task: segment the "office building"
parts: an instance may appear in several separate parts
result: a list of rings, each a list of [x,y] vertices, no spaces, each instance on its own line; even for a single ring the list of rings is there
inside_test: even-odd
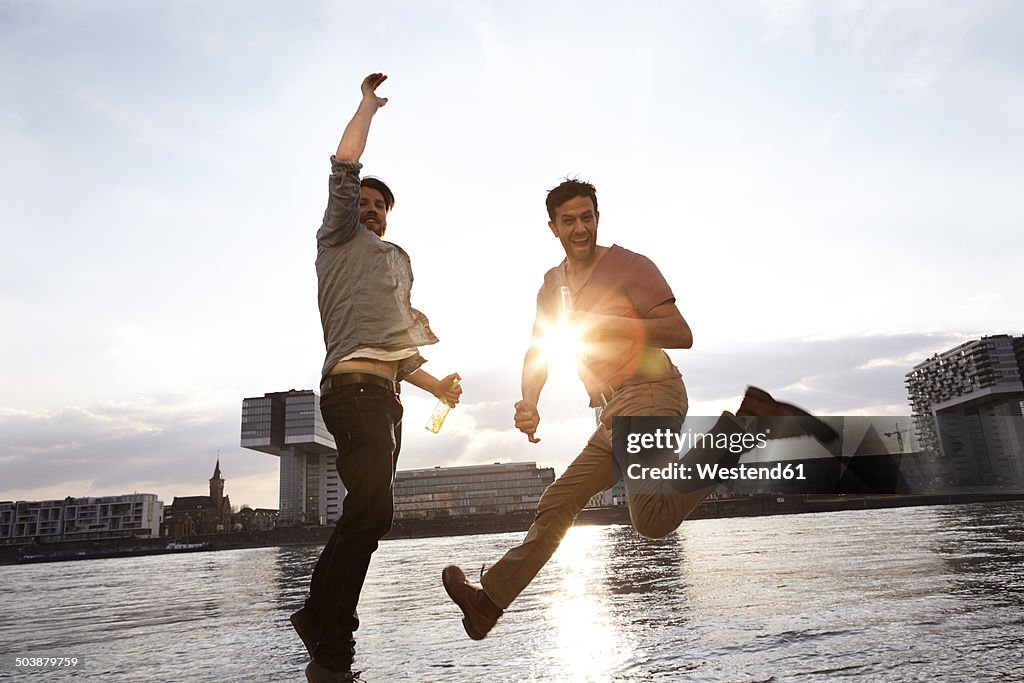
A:
[[[915,366],[906,377],[906,384],[919,440],[923,449],[935,454],[946,481],[959,486],[1017,484],[1024,483],[1024,336],[994,335],[966,342],[948,351],[938,354]]]
[[[61,500],[0,502],[0,542],[24,542],[34,539],[39,542],[50,542],[131,537],[158,537],[164,504],[153,494],[135,493],[117,496],[69,498]]]
[[[345,490],[335,468],[335,443],[321,416],[318,394],[311,390],[268,393],[261,397],[243,399],[241,423],[241,446],[280,457],[279,514],[278,525],[311,524],[333,524],[340,515]]]
[[[523,511],[533,511],[545,489],[555,480],[553,468],[539,468],[532,462],[513,463],[409,470],[397,471],[394,489],[396,519],[452,517],[480,514],[505,514]]]
[[[334,524],[340,515],[345,492],[335,467],[335,444],[322,419],[318,394],[310,390],[290,390],[242,400],[241,446],[280,457],[279,525],[312,524]],[[543,490],[554,481],[553,468],[537,468],[535,462],[397,471],[394,488],[396,518],[428,518],[482,514],[500,514],[535,509]]]

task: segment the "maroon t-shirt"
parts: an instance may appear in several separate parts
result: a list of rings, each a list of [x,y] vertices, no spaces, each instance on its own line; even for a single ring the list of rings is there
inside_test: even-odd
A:
[[[574,308],[579,311],[633,318],[644,318],[658,305],[676,302],[672,291],[657,267],[650,259],[613,244],[598,262],[587,281],[572,293]],[[591,399],[591,407],[602,405],[600,393],[625,385],[652,382],[682,376],[662,349],[648,346],[645,339],[604,338],[589,341],[585,357],[578,359],[578,370]],[[560,287],[567,284],[564,262],[547,272],[537,298],[537,315],[542,324],[554,324],[561,312]]]

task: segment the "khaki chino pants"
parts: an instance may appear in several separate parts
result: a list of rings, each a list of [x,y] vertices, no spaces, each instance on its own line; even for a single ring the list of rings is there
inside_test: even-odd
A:
[[[685,416],[689,405],[682,379],[675,378],[652,383],[624,387],[609,402],[602,415],[602,425],[597,428],[582,451],[559,478],[547,488],[538,504],[535,520],[521,544],[511,549],[483,575],[481,582],[488,597],[502,609],[507,608],[532,580],[553,554],[578,514],[593,496],[615,485],[611,435],[611,417],[618,416]],[[638,533],[649,538],[659,538],[671,533],[706,496],[710,489],[684,494],[666,494],[662,492],[644,492],[651,488],[649,482],[631,480],[628,476],[625,480],[631,520]]]

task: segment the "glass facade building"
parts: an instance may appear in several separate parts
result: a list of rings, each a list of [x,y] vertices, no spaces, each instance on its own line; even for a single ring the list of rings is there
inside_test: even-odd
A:
[[[318,394],[311,390],[292,390],[243,399],[241,422],[241,447],[280,457],[279,525],[310,524],[333,524],[340,515],[345,491],[335,468],[335,444],[322,419]],[[538,468],[535,463],[529,462],[398,471],[394,482],[396,519],[451,517],[479,514],[499,514],[534,510],[545,488],[555,480],[553,468]]]
[[[280,457],[279,508],[278,524],[288,526],[296,524],[332,524],[340,517],[341,504],[345,491],[335,468],[335,443],[321,417],[318,394],[311,390],[291,390],[286,392],[275,392],[243,400],[241,420],[241,446]]]
[[[553,468],[539,468],[532,462],[515,463],[409,470],[397,471],[395,483],[395,515],[397,519],[450,517],[480,514],[501,514],[535,510],[541,495],[554,480]]]

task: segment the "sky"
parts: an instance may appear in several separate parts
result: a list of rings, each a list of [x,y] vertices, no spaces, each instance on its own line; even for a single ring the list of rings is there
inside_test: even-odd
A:
[[[664,273],[695,336],[693,349],[669,352],[685,377],[693,416],[735,409],[748,383],[826,415],[908,415],[904,375],[929,355],[983,335],[1024,332],[1024,289],[1020,285],[1024,172],[1024,6],[998,1],[574,2],[58,2],[0,1],[0,501],[149,492],[169,504],[174,496],[205,495],[218,456],[232,504],[277,508],[278,460],[239,446],[241,399],[269,392],[317,387],[324,351],[316,299],[315,236],[325,206],[329,158],[359,99],[359,83],[371,71],[389,74],[363,159],[365,173],[384,177],[397,195],[387,235],[410,253],[416,278],[412,303],[428,315],[441,343],[424,351],[432,375],[462,374],[465,394],[438,436],[422,428],[436,400],[412,387],[406,393],[402,468],[531,460],[560,472],[583,447],[595,420],[572,367],[554,366],[541,400],[540,444],[530,444],[511,424],[540,278],[565,255],[546,226],[545,192],[568,175],[595,183],[601,212],[597,239],[650,256]]]

